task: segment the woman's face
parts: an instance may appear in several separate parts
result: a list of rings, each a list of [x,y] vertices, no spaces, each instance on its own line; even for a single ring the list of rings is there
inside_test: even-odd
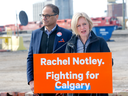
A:
[[[81,17],[78,19],[77,26],[78,36],[79,34],[81,38],[82,37],[88,38],[89,34],[89,24],[85,18],[83,17]]]

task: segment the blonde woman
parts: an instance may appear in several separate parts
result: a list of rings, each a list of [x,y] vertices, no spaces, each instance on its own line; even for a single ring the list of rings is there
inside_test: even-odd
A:
[[[93,24],[91,20],[86,13],[82,12],[83,13],[78,13],[74,14],[73,19],[72,17],[71,27],[74,33],[75,33],[72,37],[71,39],[67,44],[65,52],[68,53],[79,53],[94,52],[110,52],[110,51],[106,42],[103,38],[99,37],[96,36],[92,30]],[[69,94],[67,95],[76,96],[108,96],[108,94]]]

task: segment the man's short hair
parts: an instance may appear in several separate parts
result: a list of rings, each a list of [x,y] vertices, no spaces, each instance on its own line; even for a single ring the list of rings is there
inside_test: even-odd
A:
[[[44,6],[43,9],[46,7],[48,7],[52,8],[54,14],[59,15],[59,8],[56,6],[52,4],[48,4]]]

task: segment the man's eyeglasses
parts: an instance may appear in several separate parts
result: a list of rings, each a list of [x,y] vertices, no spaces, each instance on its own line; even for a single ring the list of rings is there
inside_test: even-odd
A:
[[[52,15],[46,14],[47,15],[41,14],[38,15],[42,18],[46,17],[45,18],[47,19],[51,17],[52,16],[58,15],[56,14]]]

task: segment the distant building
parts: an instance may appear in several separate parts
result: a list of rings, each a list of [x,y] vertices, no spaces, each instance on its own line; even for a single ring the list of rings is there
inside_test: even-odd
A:
[[[54,3],[57,7],[58,5],[59,11],[60,9],[59,19],[71,19],[73,15],[73,0],[54,0]]]
[[[108,3],[116,3],[116,0],[107,0]]]
[[[44,5],[50,4],[54,4],[54,1],[52,0],[46,0],[42,3],[44,3]]]
[[[47,4],[53,4],[57,6],[58,6],[60,13],[59,14],[59,18],[57,19],[71,19],[73,15],[73,0],[46,0],[43,2],[33,4],[33,21],[41,21],[41,17],[40,19],[39,14],[43,13],[42,12],[42,8]]]
[[[123,16],[122,13],[122,3],[118,4],[119,3],[109,3],[107,6],[107,11],[108,9],[107,14],[107,15],[111,17],[111,16],[122,17]],[[126,8],[126,2],[125,4],[125,10]],[[125,11],[125,16],[126,14],[126,9]]]
[[[42,13],[42,9],[44,5],[43,6],[43,2],[39,2],[41,3],[37,3],[33,4],[33,21],[40,21],[42,19],[39,17],[39,13],[40,15]]]
[[[127,18],[128,16],[128,0],[126,0],[126,13],[127,11],[126,16]]]

